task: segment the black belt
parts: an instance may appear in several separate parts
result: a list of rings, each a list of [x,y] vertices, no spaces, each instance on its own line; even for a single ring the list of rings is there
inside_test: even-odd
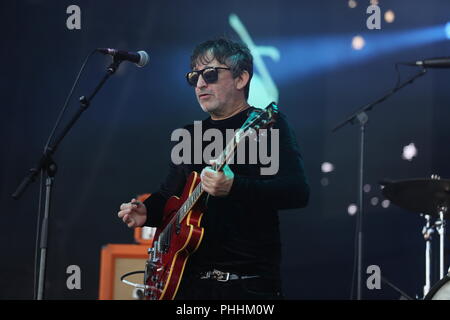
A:
[[[258,278],[261,276],[255,275],[239,275],[228,272],[223,272],[218,270],[214,270],[212,271],[204,272],[200,274],[200,279],[213,279],[222,282],[226,282],[230,280],[241,280],[254,278]]]

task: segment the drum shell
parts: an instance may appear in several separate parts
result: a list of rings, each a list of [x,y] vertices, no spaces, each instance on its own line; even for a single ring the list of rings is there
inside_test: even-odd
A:
[[[432,287],[429,293],[425,296],[424,300],[450,300],[450,273],[449,273]]]

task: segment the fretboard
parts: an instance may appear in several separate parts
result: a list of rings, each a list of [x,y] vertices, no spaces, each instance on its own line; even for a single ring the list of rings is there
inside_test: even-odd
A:
[[[220,171],[228,162],[234,154],[235,151],[239,142],[245,134],[242,130],[238,130],[232,139],[228,143],[226,147],[222,152],[217,158],[212,166],[215,171]],[[178,220],[176,222],[180,223],[190,211],[197,202],[204,192],[201,183],[199,183],[178,211],[176,215]]]

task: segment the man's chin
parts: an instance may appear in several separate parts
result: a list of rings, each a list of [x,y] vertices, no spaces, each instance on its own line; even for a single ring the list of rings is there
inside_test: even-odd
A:
[[[217,108],[217,106],[211,105],[207,103],[200,103],[200,105],[203,111],[209,113],[214,112]]]

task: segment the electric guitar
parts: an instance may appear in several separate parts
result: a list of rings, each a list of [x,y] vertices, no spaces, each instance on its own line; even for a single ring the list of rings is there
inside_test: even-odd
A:
[[[182,193],[180,197],[172,196],[165,205],[161,227],[156,230],[152,247],[148,248],[149,257],[146,263],[144,281],[144,296],[146,300],[169,300],[174,299],[181,281],[186,263],[190,255],[198,249],[204,234],[204,230],[201,226],[203,211],[202,201],[198,201],[205,192],[202,188],[199,173],[193,171],[188,178]],[[251,111],[247,119],[240,129],[236,131],[234,136],[220,155],[213,166],[214,170],[219,171],[226,165],[233,155],[239,143],[259,129],[269,127],[275,122],[275,118],[278,113],[278,106],[273,102],[264,109],[256,109]]]

